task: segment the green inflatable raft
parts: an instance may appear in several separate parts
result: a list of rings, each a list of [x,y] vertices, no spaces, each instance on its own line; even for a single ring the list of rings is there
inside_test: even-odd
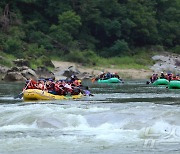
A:
[[[122,83],[122,81],[117,78],[112,78],[108,79],[98,79],[98,81],[96,82],[101,83]]]
[[[172,80],[171,82],[170,80],[169,87],[167,88],[172,89],[180,89],[180,80]]]
[[[168,85],[169,83],[170,82],[166,79],[157,79],[154,83],[153,81],[153,85]]]

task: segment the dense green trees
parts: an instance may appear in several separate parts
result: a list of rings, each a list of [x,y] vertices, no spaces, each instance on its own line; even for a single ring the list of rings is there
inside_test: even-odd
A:
[[[174,49],[174,51],[179,52],[180,36],[180,4],[179,0],[52,0],[1,0],[0,5],[0,51],[14,55],[18,57],[35,57],[43,55],[56,55],[66,57],[69,55],[70,59],[79,52],[79,57],[90,55],[94,55],[93,50],[98,55],[106,57],[112,57],[117,56],[130,55],[135,48],[155,46],[161,46],[168,49]],[[76,58],[78,62],[77,55]]]

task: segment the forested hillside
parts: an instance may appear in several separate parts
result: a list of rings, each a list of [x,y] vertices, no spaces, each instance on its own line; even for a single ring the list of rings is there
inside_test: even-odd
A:
[[[72,61],[83,61],[88,62],[87,57],[91,58],[96,56],[107,57],[111,57],[129,55],[133,55],[140,51],[138,49],[146,47],[147,49],[154,48],[160,50],[164,49],[175,52],[180,53],[180,0],[0,0],[0,52],[11,54],[18,58],[22,57],[32,59],[37,58],[45,60],[49,57],[58,57],[65,58]]]

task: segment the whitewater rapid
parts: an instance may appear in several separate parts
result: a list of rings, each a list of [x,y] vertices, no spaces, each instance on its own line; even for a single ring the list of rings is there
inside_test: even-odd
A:
[[[63,150],[65,154],[67,151],[71,152],[72,148],[77,148],[77,154],[81,148],[85,150],[95,149],[100,152],[101,150],[106,152],[109,148],[117,153],[118,147],[126,152],[132,148],[139,152],[138,149],[140,146],[141,151],[147,152],[146,150],[152,150],[162,146],[161,144],[171,146],[175,146],[180,143],[180,120],[179,122],[180,113],[179,106],[174,106],[137,102],[136,103],[132,102],[127,104],[105,104],[101,103],[97,104],[91,104],[87,101],[79,101],[71,103],[65,102],[63,104],[47,104],[46,102],[38,104],[33,103],[27,104],[17,104],[12,106],[6,105],[0,106],[0,152],[22,152],[22,153],[30,151],[38,152],[42,150],[48,153],[52,150]]]
[[[80,100],[56,101],[23,102],[22,100],[13,101],[13,97],[8,95],[0,96],[0,154],[22,154],[41,153],[45,154],[68,153],[129,153],[179,153],[180,149],[180,118],[179,91],[170,91],[159,89],[158,92],[154,92],[154,87],[142,87],[146,90],[132,86],[129,90],[119,87],[109,90],[109,88],[94,88],[95,97],[85,97]],[[132,91],[134,87],[135,92]]]

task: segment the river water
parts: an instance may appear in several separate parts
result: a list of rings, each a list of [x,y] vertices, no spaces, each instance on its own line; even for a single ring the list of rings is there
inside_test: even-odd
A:
[[[152,85],[145,85],[145,81],[141,80],[135,81],[127,81],[123,84],[119,84],[109,85],[84,83],[89,85],[90,89],[94,95],[93,97],[85,97],[79,100],[48,101],[25,102],[22,100],[16,100],[12,97],[20,93],[23,85],[22,83],[0,83],[0,154],[50,154],[79,153],[77,154],[97,153],[114,154],[149,153],[180,153],[180,90],[170,90],[164,87],[156,87]]]

